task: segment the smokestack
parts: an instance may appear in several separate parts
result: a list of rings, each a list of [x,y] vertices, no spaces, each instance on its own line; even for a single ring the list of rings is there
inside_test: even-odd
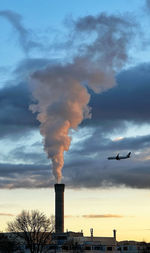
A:
[[[63,184],[55,184],[55,232],[58,233],[63,233],[64,231],[64,193],[65,185]]]
[[[93,228],[90,229],[91,237],[92,242],[93,240]]]
[[[115,228],[113,231],[113,236],[115,239],[116,241],[116,232],[117,232]]]

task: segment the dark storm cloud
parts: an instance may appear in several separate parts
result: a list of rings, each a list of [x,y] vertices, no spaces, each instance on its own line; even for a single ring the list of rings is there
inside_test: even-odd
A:
[[[53,186],[54,182],[53,178],[51,175],[49,166],[43,165],[38,165],[28,164],[30,165],[22,164],[0,164],[0,176],[1,174],[0,183],[0,188],[3,189],[25,188],[45,188]]]
[[[137,160],[135,155],[133,154],[130,159],[122,161],[111,161],[107,160],[106,154],[100,152],[99,155],[95,156],[91,153],[91,155],[87,157],[83,155],[77,157],[76,154],[70,161],[66,161],[65,165],[63,169],[63,176],[62,182],[66,184],[68,188],[72,188],[76,189],[83,188],[98,188],[121,187],[127,187],[143,189],[150,189],[150,172],[149,161],[141,161]],[[0,164],[0,188],[12,189],[17,188],[42,188],[53,187],[55,180],[52,174],[51,169],[49,165],[39,164],[33,163],[35,164]]]
[[[48,160],[44,151],[42,153],[41,149],[39,153],[36,149],[36,151],[33,150],[33,146],[34,145],[26,147],[28,146],[27,145],[25,146],[20,146],[9,153],[8,156],[11,160],[23,161],[24,163],[41,164],[45,165],[45,164],[47,165],[48,164]],[[42,147],[42,143],[41,142],[39,147]],[[32,152],[30,151],[32,148]]]
[[[64,174],[65,182],[69,187],[74,188],[97,188],[120,187],[126,187],[137,188],[150,189],[150,173],[149,162],[129,161],[125,161],[124,163],[116,161],[111,162],[106,159],[108,158],[102,159],[100,158],[86,159],[81,162],[78,160],[71,163],[64,167]]]
[[[16,75],[16,80],[8,81],[5,86],[0,89],[0,137],[4,137],[15,138],[23,135],[28,133],[32,130],[36,129],[39,125],[39,123],[36,119],[36,115],[33,115],[29,109],[29,106],[33,100],[30,89],[28,83],[28,76],[36,69],[41,69],[48,65],[52,65],[52,64],[56,63],[56,60],[50,60],[42,58],[38,59],[34,59],[30,58],[32,59],[27,59],[20,62],[13,73]]]
[[[92,108],[92,122],[98,123],[102,126],[104,123],[104,128],[108,126],[113,128],[117,127],[119,122],[123,124],[123,122],[128,121],[138,124],[149,123],[150,121],[149,113],[150,101],[149,96],[150,98],[150,63],[145,63],[130,69],[120,72],[117,76],[117,85],[113,88],[101,94],[92,94],[90,105]]]
[[[3,137],[12,137],[17,134],[17,135],[21,135],[24,133],[36,128],[38,126],[38,122],[36,121],[36,117],[30,112],[28,108],[31,100],[30,93],[29,91],[26,83],[20,83],[17,85],[7,86],[0,89],[0,109],[1,107],[0,114],[0,136]]]
[[[41,48],[41,47],[40,43],[38,43],[30,39],[31,35],[31,32],[24,27],[22,23],[22,16],[17,13],[10,10],[2,10],[4,11],[0,11],[0,16],[8,20],[14,28],[18,33],[20,45],[26,54],[27,53],[32,49],[35,48]]]

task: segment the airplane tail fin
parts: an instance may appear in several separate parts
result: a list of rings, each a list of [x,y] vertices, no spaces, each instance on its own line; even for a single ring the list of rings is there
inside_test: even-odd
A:
[[[119,156],[119,152],[116,157],[116,160],[120,160]]]
[[[131,152],[129,152],[127,156],[129,158],[131,154]]]

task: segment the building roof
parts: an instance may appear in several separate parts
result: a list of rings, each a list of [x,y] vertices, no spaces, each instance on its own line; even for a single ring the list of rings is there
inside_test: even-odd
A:
[[[90,242],[95,244],[108,245],[115,245],[116,243],[116,241],[114,237],[84,237],[85,241],[86,242]]]

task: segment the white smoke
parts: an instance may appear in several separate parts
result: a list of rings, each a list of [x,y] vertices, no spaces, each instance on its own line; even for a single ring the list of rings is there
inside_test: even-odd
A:
[[[79,51],[79,54],[74,56],[71,63],[53,65],[46,68],[46,69],[37,71],[32,74],[31,79],[32,89],[33,95],[37,102],[37,104],[32,104],[30,107],[33,113],[38,113],[38,119],[41,123],[40,127],[40,131],[44,138],[44,147],[50,159],[52,160],[53,172],[58,182],[60,182],[62,175],[62,168],[64,164],[64,151],[68,151],[71,141],[69,134],[69,129],[76,129],[83,120],[91,117],[90,109],[88,105],[90,99],[90,95],[86,86],[96,92],[101,92],[115,85],[115,77],[116,69],[122,66],[127,59],[127,48],[128,42],[131,37],[131,23],[119,17],[109,16],[109,17],[103,14],[96,17],[86,17],[81,19],[74,24],[74,39],[77,38],[83,37],[83,34],[91,34],[93,31],[96,35],[95,40],[91,40],[91,44],[89,44],[89,37],[87,44],[85,40],[79,44],[82,46],[82,52]]]
[[[33,96],[40,102],[36,105],[31,105],[30,107],[33,112],[38,112],[38,119],[41,123],[41,127],[40,129],[41,133],[44,137],[44,146],[49,158],[52,160],[53,166],[53,171],[58,183],[61,179],[61,170],[65,161],[63,157],[64,151],[68,151],[70,145],[71,139],[69,135],[69,129],[76,129],[83,119],[90,117],[90,111],[87,105],[89,101],[90,97],[85,87],[81,85],[79,80],[75,79],[69,74],[68,70],[68,66],[60,66],[62,65],[49,68],[45,69],[47,70],[35,72],[32,76],[33,82]]]

